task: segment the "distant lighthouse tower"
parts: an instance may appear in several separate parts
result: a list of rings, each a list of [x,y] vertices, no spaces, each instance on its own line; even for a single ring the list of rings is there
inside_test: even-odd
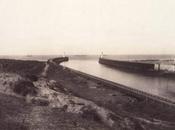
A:
[[[101,58],[103,58],[104,55],[102,51],[100,57]]]

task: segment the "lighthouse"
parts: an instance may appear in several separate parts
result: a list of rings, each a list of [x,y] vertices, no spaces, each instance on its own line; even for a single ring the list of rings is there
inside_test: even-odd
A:
[[[103,52],[101,52],[100,58],[103,58],[104,54],[103,56]]]

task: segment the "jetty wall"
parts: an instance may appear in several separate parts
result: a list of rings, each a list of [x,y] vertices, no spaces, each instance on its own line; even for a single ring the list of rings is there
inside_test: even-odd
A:
[[[126,61],[114,60],[102,58],[99,58],[99,63],[106,65],[108,65],[114,67],[120,68],[133,70],[148,71],[153,71],[155,67],[155,64],[153,63],[147,63],[132,61]]]
[[[62,62],[68,61],[70,59],[67,57],[60,57],[52,59],[52,61],[58,64],[60,64]]]
[[[76,73],[88,79],[96,81],[104,84],[113,89],[121,92],[133,97],[137,98],[141,100],[145,100],[150,103],[153,103],[167,107],[171,107],[175,108],[175,101],[173,100],[162,97],[148,93],[134,88],[131,88],[131,87],[120,84],[107,80],[91,75],[77,70],[75,70],[71,68],[65,67],[68,69],[75,73]]]

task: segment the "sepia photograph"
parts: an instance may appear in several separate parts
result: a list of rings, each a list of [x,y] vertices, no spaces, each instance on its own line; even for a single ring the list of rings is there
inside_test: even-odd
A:
[[[175,0],[0,0],[0,130],[175,130]]]

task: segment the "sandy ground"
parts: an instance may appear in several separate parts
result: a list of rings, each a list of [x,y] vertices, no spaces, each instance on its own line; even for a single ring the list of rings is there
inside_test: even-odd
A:
[[[28,73],[27,75],[33,75],[37,76],[37,80],[32,80],[26,75],[25,67],[21,73],[14,73],[14,71],[3,71],[1,68],[0,79],[0,130],[71,130],[175,130],[175,112],[174,108],[170,108],[165,106],[163,107],[156,104],[147,102],[127,95],[116,90],[105,84],[81,76],[50,61],[44,64],[42,71],[35,73]],[[25,96],[15,92],[14,89],[22,81],[31,82],[38,94],[34,95],[29,93]],[[30,70],[26,71],[30,72]]]

